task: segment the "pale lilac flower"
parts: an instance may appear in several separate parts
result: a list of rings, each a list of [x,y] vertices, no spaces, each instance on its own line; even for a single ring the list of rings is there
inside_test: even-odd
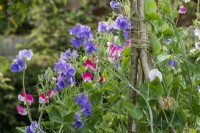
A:
[[[18,104],[17,109],[19,114],[23,115],[27,115],[27,113],[26,109],[19,105]]]
[[[16,57],[19,59],[25,59],[29,61],[30,61],[33,55],[33,54],[32,50],[28,50],[24,49],[24,50],[19,51],[19,53]]]
[[[181,7],[180,5],[179,12],[179,13],[183,13],[182,14],[186,13],[186,9],[187,10],[183,5]]]
[[[195,36],[200,36],[200,30],[199,29],[195,29],[194,32]]]
[[[161,82],[162,80],[162,73],[156,69],[152,69],[149,73],[149,77],[150,81],[153,81],[157,76],[160,80]]]
[[[37,130],[37,133],[44,133],[41,129],[40,130],[36,121],[33,121],[30,126],[26,126],[25,131],[26,129],[26,133],[36,133]]]

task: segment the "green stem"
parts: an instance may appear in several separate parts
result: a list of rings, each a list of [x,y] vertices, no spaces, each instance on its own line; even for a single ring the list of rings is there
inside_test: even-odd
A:
[[[62,133],[63,124],[62,124],[59,130],[59,133]]]
[[[32,123],[32,119],[30,111],[29,105],[26,94],[25,83],[25,70],[23,70],[23,90],[25,95],[26,107],[26,108],[30,122]]]
[[[40,129],[40,125],[42,118],[42,117],[44,110],[45,103],[42,103],[42,107],[41,111],[38,122],[38,123]]]

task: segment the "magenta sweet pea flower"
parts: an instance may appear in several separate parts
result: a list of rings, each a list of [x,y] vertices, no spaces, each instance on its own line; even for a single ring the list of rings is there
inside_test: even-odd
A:
[[[92,80],[91,80],[93,76],[92,73],[88,72],[86,72],[82,74],[82,77],[85,83],[87,81],[88,82],[92,82]]]
[[[25,102],[24,103],[24,105],[26,105],[25,92],[23,90],[20,96],[20,93],[18,96],[19,101]],[[26,95],[27,100],[29,104],[30,106],[32,102],[34,102],[33,96],[30,94],[26,94]]]
[[[53,97],[54,93],[54,92],[51,88],[48,93],[49,98]]]
[[[49,102],[49,99],[47,95],[46,97],[44,93],[41,93],[39,97],[39,103],[45,103]]]
[[[99,80],[100,84],[101,83],[105,82],[105,77],[103,76],[101,76]]]
[[[26,109],[19,105],[17,105],[17,109],[19,114],[23,115],[27,115],[27,113]]]
[[[186,13],[186,9],[187,10],[183,5],[181,7],[180,5],[179,12],[179,13],[183,13],[182,14]]]
[[[94,71],[96,71],[96,63],[93,63],[91,60],[87,59],[84,65],[87,70],[88,68]]]

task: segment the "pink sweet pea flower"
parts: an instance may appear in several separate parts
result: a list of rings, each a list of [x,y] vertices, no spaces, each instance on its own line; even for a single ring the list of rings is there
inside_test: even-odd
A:
[[[94,71],[96,70],[96,63],[93,63],[91,60],[87,59],[84,65],[87,70],[89,68]]]
[[[105,79],[104,76],[101,76],[99,82],[103,83],[104,81],[105,83]]]
[[[33,96],[30,94],[26,94],[26,98],[26,99],[25,99],[25,92],[23,90],[20,96],[20,93],[18,96],[19,101],[25,102],[24,103],[25,106],[26,104],[26,100],[27,99],[27,100],[30,106],[32,102],[34,102]]]
[[[19,114],[23,115],[27,115],[27,113],[26,109],[19,105],[17,105],[17,109]]]
[[[54,93],[54,92],[51,88],[48,93],[49,98],[53,97]]]
[[[183,13],[181,14],[186,13],[186,8],[184,6],[180,6],[179,11],[179,13]]]
[[[84,72],[86,73],[82,74],[82,77],[85,83],[87,80],[89,82],[93,82],[91,81],[92,77],[92,73],[88,72]]]
[[[47,95],[46,97],[44,93],[41,93],[39,97],[39,103],[45,103],[49,102],[49,99]]]
[[[111,44],[109,47],[109,55],[108,59],[110,62],[114,62],[114,61],[116,58],[116,56],[121,56],[122,50],[123,52],[123,47],[120,45],[116,46],[118,45]]]

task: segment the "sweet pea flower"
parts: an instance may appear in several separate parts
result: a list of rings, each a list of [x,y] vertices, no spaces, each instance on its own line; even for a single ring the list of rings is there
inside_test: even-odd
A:
[[[36,121],[33,121],[30,126],[26,126],[25,131],[26,129],[26,133],[36,133],[37,130],[37,133],[45,133],[40,129],[38,129],[38,125]]]
[[[131,30],[133,27],[132,28],[129,20],[129,19],[121,14],[119,14],[115,21],[114,26],[115,29],[120,30]]]
[[[113,0],[110,2],[110,8],[111,6],[112,10],[116,11],[117,10],[120,8],[120,3]]]
[[[16,57],[19,59],[25,59],[29,61],[30,61],[33,55],[33,54],[32,50],[28,50],[24,49],[24,50],[19,51],[19,53]]]
[[[84,65],[87,70],[88,68],[94,71],[96,71],[96,63],[93,63],[91,60],[87,59]]]
[[[27,113],[26,109],[19,105],[17,105],[17,109],[19,114],[23,115],[27,115]]]
[[[176,66],[176,62],[178,61],[174,60],[171,60],[168,62],[168,66],[175,67]]]
[[[179,12],[179,13],[183,13],[182,14],[186,13],[186,9],[187,10],[183,5],[181,7],[180,5]]]
[[[52,96],[53,98],[54,93],[52,89],[51,88],[48,92],[48,96],[44,96],[46,95],[43,93],[40,94],[39,99],[39,103],[45,103],[49,102],[49,100]]]
[[[87,51],[88,54],[90,54],[94,52],[97,52],[97,47],[96,49],[95,43],[94,45],[92,41],[87,41],[89,42],[84,42],[84,50]]]
[[[196,37],[197,35],[200,40],[200,30],[199,29],[195,29],[194,32],[194,33]]]
[[[14,60],[13,61],[13,62],[10,66],[11,71],[14,72],[18,72],[23,71],[26,67],[24,60],[20,59],[16,59]]]
[[[150,81],[153,81],[157,76],[160,80],[161,82],[162,80],[162,73],[156,69],[152,69],[149,73],[149,77]]]
[[[20,96],[20,93],[18,96],[18,100],[24,102],[24,105],[26,105],[26,100],[27,98],[27,102],[29,103],[30,106],[32,102],[34,102],[33,96],[30,94],[26,94],[26,99],[25,97],[25,93],[23,90]]]
[[[171,43],[171,39],[167,39],[166,42],[166,44],[170,44]]]
[[[75,122],[72,123],[72,127],[73,126],[76,128],[83,128],[84,126],[83,120],[82,122],[80,119],[81,114],[78,112],[76,112],[75,115]]]
[[[81,108],[81,113],[82,111],[84,115],[89,116],[91,115],[91,103],[89,102],[87,94],[83,93],[84,94],[79,95],[81,96],[75,95],[76,100],[75,104],[80,104]]]
[[[82,74],[82,77],[85,83],[87,81],[88,82],[92,82],[92,80],[91,80],[93,76],[92,73],[88,72],[86,72]]]
[[[101,83],[105,82],[105,77],[103,76],[101,76],[99,80],[100,84]]]
[[[108,23],[104,21],[103,22],[99,22],[98,25],[98,32],[105,32],[106,33],[113,32],[114,28],[114,27],[113,23]]]

